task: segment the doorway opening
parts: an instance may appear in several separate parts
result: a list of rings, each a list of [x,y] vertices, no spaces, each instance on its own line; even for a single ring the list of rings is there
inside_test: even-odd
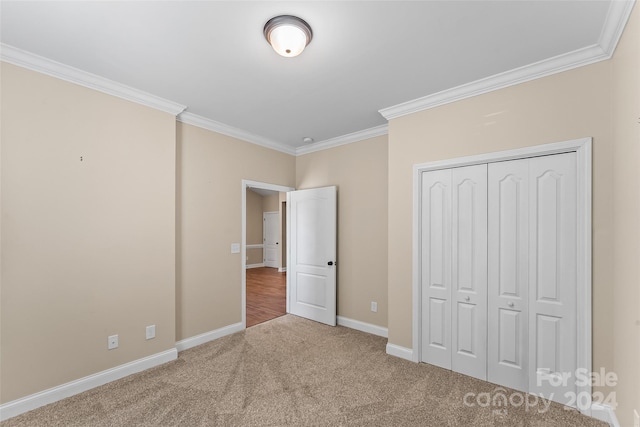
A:
[[[287,240],[286,229],[286,192],[294,190],[290,187],[252,181],[242,180],[242,236],[241,253],[242,319],[243,327],[249,327],[286,314],[287,285],[286,280],[286,244]]]
[[[281,316],[286,315],[286,272],[278,272],[278,268],[264,267],[247,269],[246,274],[246,327],[250,327]]]

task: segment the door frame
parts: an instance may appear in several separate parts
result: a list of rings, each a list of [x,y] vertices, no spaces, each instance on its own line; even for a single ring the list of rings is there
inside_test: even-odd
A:
[[[422,173],[442,169],[557,154],[575,152],[577,159],[577,297],[576,305],[577,317],[577,369],[585,369],[589,374],[592,370],[592,232],[592,137],[578,139],[516,149],[417,164],[413,168],[413,283],[412,296],[413,300],[412,339],[412,360],[419,363],[422,359],[421,338],[422,329],[421,308],[422,295],[421,282],[421,257],[420,244],[422,232],[420,222],[421,215]],[[590,383],[577,387],[577,404],[585,406],[577,408],[584,414],[591,416],[592,396],[592,388]]]
[[[255,188],[275,191],[280,192],[285,192],[294,191],[295,188],[286,186],[261,182],[243,179],[241,182],[242,193],[241,194],[242,207],[241,222],[241,248],[240,252],[241,258],[241,317],[242,329],[246,329],[246,215],[246,191],[250,188]],[[287,240],[289,237],[287,234]]]

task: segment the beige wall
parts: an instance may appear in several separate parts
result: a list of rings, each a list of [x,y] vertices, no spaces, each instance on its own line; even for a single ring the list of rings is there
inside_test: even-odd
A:
[[[638,334],[638,234],[640,224],[638,220],[638,142],[638,52],[640,40],[638,36],[638,10],[634,10],[632,22],[626,30],[619,52],[610,60],[391,120],[389,135],[389,343],[412,348],[412,165],[419,163],[567,140],[589,136],[593,137],[593,368],[597,371],[601,367],[617,372],[621,379],[617,397],[620,404],[618,415],[623,425],[630,425],[632,404],[638,407]]]
[[[263,244],[263,196],[247,188],[246,193],[246,244]],[[247,258],[246,263],[248,265],[259,264],[263,263],[263,249],[257,248],[247,248],[246,253]]]
[[[338,188],[338,315],[384,327],[387,327],[387,265],[387,136],[383,136],[297,157],[296,170],[296,188],[301,189],[334,185]],[[370,301],[378,301],[378,312],[374,313],[370,311]]]
[[[6,402],[175,347],[175,254],[175,118],[168,114],[2,62],[1,69],[1,187],[1,339],[1,401]],[[107,351],[107,336],[119,334],[119,349]],[[145,341],[145,326],[156,324],[156,339]]]
[[[247,248],[246,251],[246,265],[249,266],[263,263],[263,249],[261,248]]]
[[[612,152],[614,169],[612,190],[613,198],[614,247],[612,281],[606,285],[612,288],[614,296],[613,327],[610,332],[613,336],[613,346],[610,350],[613,354],[613,369],[620,375],[617,390],[619,406],[617,413],[621,426],[633,425],[632,412],[634,408],[640,412],[640,222],[640,8],[636,5],[630,21],[616,50],[613,62],[613,133],[614,143]]]
[[[262,196],[262,212],[279,212],[279,192],[271,195],[266,196]]]
[[[262,244],[263,236],[263,196],[247,188],[246,193],[246,244]]]
[[[236,323],[241,322],[241,263],[240,254],[230,254],[230,244],[241,242],[241,211],[242,179],[293,187],[295,180],[295,157],[232,138],[190,125],[177,123],[177,217],[176,254],[176,339],[180,340]]]

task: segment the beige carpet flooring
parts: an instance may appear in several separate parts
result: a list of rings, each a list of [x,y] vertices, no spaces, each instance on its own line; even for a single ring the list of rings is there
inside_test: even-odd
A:
[[[521,402],[527,395],[499,388],[495,385],[425,364],[416,364],[385,354],[386,339],[341,327],[333,328],[293,316],[287,315],[181,353],[176,361],[128,377],[5,421],[1,427],[20,426],[341,426],[605,426],[605,424],[553,403],[545,413],[543,403],[528,408]],[[486,404],[495,396],[503,392],[512,402],[501,406]],[[464,398],[468,392],[467,402],[475,406],[465,405]]]

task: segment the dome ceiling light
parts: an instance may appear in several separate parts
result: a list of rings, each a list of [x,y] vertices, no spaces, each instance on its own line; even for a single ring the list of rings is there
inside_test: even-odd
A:
[[[312,30],[308,23],[300,18],[289,15],[281,15],[272,18],[265,24],[263,32],[266,39],[276,52],[282,56],[287,57],[294,57],[300,54],[311,41],[313,36]]]

